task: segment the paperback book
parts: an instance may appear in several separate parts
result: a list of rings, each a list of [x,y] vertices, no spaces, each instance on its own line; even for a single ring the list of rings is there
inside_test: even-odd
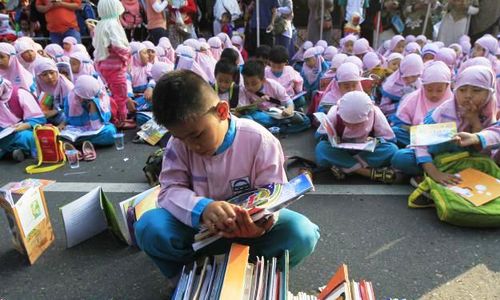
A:
[[[60,133],[60,137],[64,138],[73,142],[75,142],[78,138],[87,136],[91,136],[99,134],[104,128],[104,125],[102,126],[98,129],[93,129],[89,126],[75,126],[67,125]]]
[[[140,127],[142,129],[136,134],[149,144],[155,146],[168,131],[166,128],[158,124],[152,119],[151,119],[145,123]]]
[[[448,122],[446,123],[430,124],[418,125],[410,127],[410,144],[408,147],[424,146],[428,146],[442,143],[451,141],[457,133],[457,128],[455,122]]]
[[[470,168],[468,168],[456,174],[462,180],[459,184],[447,187],[452,191],[463,197],[477,207],[488,203],[500,197],[500,180],[480,171]]]

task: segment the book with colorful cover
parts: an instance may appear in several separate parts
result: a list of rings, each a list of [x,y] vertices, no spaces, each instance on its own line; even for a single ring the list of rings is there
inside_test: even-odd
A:
[[[32,178],[28,178],[18,182],[11,182],[3,186],[1,189],[11,191],[12,193],[21,195],[23,194],[31,188],[35,187],[39,187],[44,188],[56,182],[55,180],[36,179]]]
[[[151,119],[145,123],[140,127],[142,129],[136,134],[149,144],[155,146],[168,131],[166,128],[158,124],[152,119]]]
[[[44,92],[41,92],[38,98],[38,102],[39,102],[43,112],[45,112],[53,109],[54,101],[54,97],[51,95]]]
[[[376,138],[369,138],[365,143],[340,142],[340,138],[337,133],[335,128],[331,122],[330,122],[325,114],[321,112],[316,112],[318,113],[314,113],[314,117],[320,122],[321,126],[326,134],[329,141],[333,148],[338,148],[352,150],[366,151],[370,152],[374,152],[378,142]]]
[[[240,194],[228,200],[229,203],[240,206],[246,209],[251,216],[253,221],[257,221],[270,216],[281,209],[289,205],[300,198],[308,192],[313,190],[314,186],[311,179],[308,174],[303,173],[286,183],[282,184],[275,183]],[[202,228],[199,233],[195,235],[195,241],[192,248],[196,251],[212,243],[221,238],[219,235],[215,235],[205,228]]]
[[[446,122],[448,123],[428,124],[418,125],[410,127],[410,144],[408,147],[424,146],[428,146],[442,143],[451,141],[457,133],[457,127],[455,122]]]
[[[463,197],[477,207],[483,205],[500,197],[500,180],[480,171],[468,167],[455,175],[461,178],[461,183],[447,187],[452,191]]]
[[[67,139],[73,142],[75,142],[78,138],[87,136],[91,136],[99,134],[104,128],[104,125],[97,129],[94,129],[89,126],[75,126],[67,125],[60,133],[60,137]]]

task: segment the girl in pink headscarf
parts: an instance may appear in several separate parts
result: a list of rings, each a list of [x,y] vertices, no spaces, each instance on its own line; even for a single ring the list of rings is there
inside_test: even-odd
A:
[[[396,111],[399,103],[403,96],[410,93],[419,88],[421,85],[420,77],[423,71],[424,65],[421,57],[416,54],[410,54],[402,60],[399,70],[390,75],[384,82],[382,85],[382,97],[380,105],[380,108],[386,116],[391,117]]]
[[[208,44],[210,45],[210,49],[209,49],[211,53],[213,58],[218,61],[219,59],[220,61],[220,57],[223,50],[222,45],[222,41],[217,37],[211,37],[210,39],[209,37]]]
[[[306,51],[314,46],[312,42],[310,41],[305,41],[300,48],[294,55],[291,60],[291,64],[294,68],[296,71],[300,72],[302,68],[302,64],[304,60],[303,56],[304,56],[305,51]]]
[[[358,91],[363,91],[361,84],[361,75],[362,71],[354,64],[349,62],[345,62],[338,68],[334,80],[332,80],[326,89],[324,94],[320,101],[317,111],[323,112],[327,113],[332,106],[336,105],[339,99],[344,95],[349,92],[357,90]]]
[[[16,41],[14,45],[18,58],[19,62],[21,63],[23,67],[32,73],[34,73],[34,70],[35,62],[38,56],[32,42],[25,40],[21,40],[23,41]]]
[[[68,36],[63,39],[63,43],[64,55],[68,57],[75,49],[77,44],[78,44],[77,40],[73,37],[72,36]]]
[[[211,84],[215,83],[215,66],[217,62],[210,54],[209,56],[209,49],[202,43],[198,43],[196,46],[198,47],[194,50],[198,53],[197,54],[195,58],[196,61],[204,71],[207,76],[209,81]]]
[[[419,44],[415,42],[409,42],[405,47],[404,54],[405,56],[412,53],[420,54],[421,48]]]
[[[157,54],[155,45],[152,42],[148,41],[144,41],[142,42],[146,47],[148,55],[148,60],[151,65],[158,61],[158,54]]]
[[[53,60],[45,58],[39,58],[35,67],[36,80],[39,96],[40,94],[40,105],[48,122],[56,126],[64,123],[65,118],[64,111],[64,105],[66,104],[69,94],[73,88],[73,84],[64,76],[62,76],[59,72],[55,62]]]
[[[36,95],[36,85],[33,74],[24,68],[20,63],[17,58],[15,50],[13,46],[7,43],[0,43],[0,75],[5,79],[9,80],[13,86],[24,89],[30,92],[34,95]]]
[[[387,57],[392,53],[398,53],[402,54],[404,53],[405,43],[405,39],[403,36],[399,35],[396,35],[392,37],[390,41],[389,47],[386,52],[384,56]]]
[[[244,64],[244,60],[241,53],[238,48],[233,45],[231,40],[229,36],[226,33],[222,32],[217,35],[220,39],[222,42],[222,47],[223,49],[227,48],[231,48],[237,51],[237,52],[239,56],[239,65],[243,65]]]
[[[452,75],[450,70],[442,61],[435,61],[426,65],[422,74],[422,87],[407,95],[401,102],[391,124],[397,138],[398,146],[405,147],[410,144],[409,126],[422,124],[427,113],[433,110],[441,104],[453,97],[450,86]]]
[[[176,50],[176,54],[178,57],[177,64],[175,70],[183,69],[190,70],[196,73],[202,77],[205,81],[210,82],[209,78],[206,73],[200,65],[195,61],[196,53],[190,46],[179,45]]]
[[[138,42],[131,42],[130,44],[132,57],[132,61],[129,67],[129,78],[132,88],[133,95],[129,95],[130,99],[133,97],[137,111],[150,111],[152,106],[151,102],[152,94],[152,89],[148,89],[151,78],[151,71],[152,65],[149,61],[150,57],[145,44]]]
[[[353,55],[353,51],[354,43],[357,39],[357,36],[353,35],[348,35],[346,36],[340,40],[341,52],[347,55]]]
[[[7,153],[12,153],[13,158],[18,161],[22,161],[26,155],[32,156],[36,148],[32,130],[35,125],[40,124],[45,124],[46,120],[42,111],[35,98],[27,91],[23,89],[19,89],[12,85],[10,81],[0,76],[0,132],[8,128],[12,128],[14,132],[0,139],[0,159],[4,157]]]
[[[73,52],[70,56],[70,63],[73,75],[74,83],[81,75],[87,75],[92,76],[97,79],[100,84],[104,87],[104,83],[99,75],[96,71],[92,60],[88,58],[86,54],[82,52]]]
[[[358,174],[376,181],[391,183],[395,181],[396,177],[395,172],[388,168],[393,155],[397,150],[395,143],[395,137],[385,117],[379,108],[375,106],[370,98],[366,93],[359,91],[353,91],[342,96],[337,105],[331,108],[326,117],[327,124],[335,131],[337,138],[337,143],[363,143],[371,139],[378,139],[378,144],[373,152],[334,148],[324,136],[325,129],[322,125],[318,130],[320,140],[315,149],[316,161],[319,166],[329,168],[338,180],[344,179],[347,174]]]
[[[402,54],[398,53],[392,53],[387,57],[386,62],[386,68],[392,72],[392,73],[398,71],[400,64],[404,57]]]
[[[328,64],[326,63],[316,47],[312,47],[305,52],[303,57],[304,59],[304,63],[302,69],[300,73],[304,81],[304,90],[307,91],[306,98],[311,99],[316,91],[319,89],[319,84],[320,80],[324,74],[328,69]]]
[[[175,51],[172,47],[170,40],[166,37],[162,37],[159,41],[158,46],[164,49],[165,50],[165,54],[169,61],[173,63],[175,62]]]
[[[81,75],[75,82],[74,88],[70,94],[65,108],[66,120],[66,125],[82,128],[86,130],[101,130],[98,134],[84,137],[78,139],[77,143],[85,141],[89,141],[93,144],[98,145],[110,145],[114,144],[114,139],[113,135],[117,133],[114,125],[110,123],[111,118],[110,99],[109,95],[103,90],[101,84],[94,77],[87,75]]]
[[[458,183],[460,179],[451,174],[444,173],[438,170],[433,163],[433,156],[441,153],[466,151],[479,152],[489,155],[491,151],[500,145],[500,127],[496,118],[495,75],[490,68],[483,66],[472,66],[459,73],[456,79],[454,93],[454,97],[444,102],[427,116],[424,121],[425,124],[432,124],[450,122],[455,122],[459,132],[453,141],[427,147],[423,146],[415,149],[404,149],[397,152],[392,161],[394,167],[412,175],[420,175],[424,172],[438,183],[445,185]],[[430,205],[428,201],[421,205]],[[422,203],[414,203],[418,206]]]
[[[64,51],[62,47],[60,45],[56,44],[50,44],[45,47],[46,54],[47,53],[56,63],[61,62],[69,62],[69,56],[66,56]]]

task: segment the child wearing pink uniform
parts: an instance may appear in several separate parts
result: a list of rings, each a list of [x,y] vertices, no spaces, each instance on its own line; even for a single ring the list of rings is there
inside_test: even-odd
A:
[[[119,21],[119,16],[124,12],[124,8],[119,0],[103,0],[98,2],[98,13],[101,19],[96,26],[93,41],[96,69],[103,77],[109,88],[116,103],[116,124],[118,128],[126,128],[135,127],[135,123],[131,120],[127,120],[127,103],[128,99],[127,90],[127,69],[131,56],[128,41],[124,30]]]
[[[251,245],[251,255],[280,256],[285,248],[290,251],[290,265],[295,266],[312,253],[319,238],[319,228],[306,217],[287,209],[282,209],[278,217],[254,224],[246,210],[223,201],[249,189],[273,182],[287,182],[286,174],[283,168],[284,158],[279,141],[261,126],[251,121],[230,116],[228,103],[219,99],[208,83],[195,73],[187,70],[170,72],[159,80],[153,94],[153,113],[157,122],[167,127],[173,135],[166,148],[160,178],[161,190],[158,198],[159,208],[145,213],[134,226],[138,245],[157,265],[173,286],[183,264],[189,263],[199,256],[225,253],[233,242]],[[193,238],[200,228],[200,224],[226,237],[195,253],[192,248]]]

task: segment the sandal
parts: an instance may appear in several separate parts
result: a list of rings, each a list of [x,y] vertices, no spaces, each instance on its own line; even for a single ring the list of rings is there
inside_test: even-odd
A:
[[[330,170],[337,181],[338,180],[344,180],[346,178],[346,174],[339,168],[335,166],[332,166],[330,169]]]
[[[76,149],[76,147],[68,142],[64,142],[63,144],[63,148],[65,152],[68,150],[74,150],[78,152],[77,157],[79,161],[83,159],[83,157],[82,152]]]
[[[397,177],[396,174],[395,170],[391,168],[373,168],[371,171],[371,175],[370,177],[372,180],[390,184],[395,182]]]
[[[89,141],[84,141],[82,147],[83,155],[83,159],[86,161],[92,161],[96,159],[96,153],[93,144]]]

